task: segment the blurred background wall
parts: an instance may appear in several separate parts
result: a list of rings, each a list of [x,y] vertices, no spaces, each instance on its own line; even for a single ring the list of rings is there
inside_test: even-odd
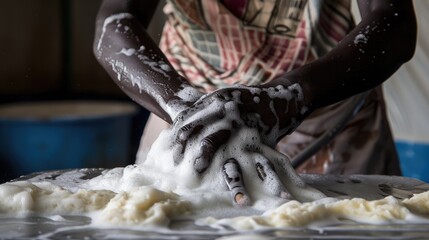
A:
[[[17,0],[13,1],[5,1],[0,11],[1,15],[4,20],[0,22],[1,31],[1,58],[0,71],[2,75],[0,81],[0,93],[2,102],[9,101],[54,98],[71,98],[85,96],[124,98],[124,96],[95,60],[92,54],[92,43],[94,28],[94,21],[100,2],[96,0],[89,1],[79,0]]]
[[[132,103],[138,108],[138,112],[133,118],[131,133],[131,144],[128,162],[132,163],[148,113],[146,110],[136,105],[119,89],[102,68],[93,56],[92,47],[96,14],[102,0],[15,0],[13,1],[3,1],[0,10],[1,21],[0,22],[0,74],[0,104],[5,106],[9,103],[54,100],[112,100]],[[152,21],[149,31],[157,41],[160,36],[159,32],[163,24],[163,16],[160,11]],[[0,181],[16,177],[10,170],[10,164],[4,159],[0,159]],[[0,147],[5,145],[0,142]]]
[[[429,1],[413,1],[418,23],[418,31],[416,51],[413,59],[405,64],[383,85],[390,123],[392,128],[398,151],[401,161],[401,165],[404,175],[417,178],[429,182],[429,76],[429,32],[426,25],[429,21]]]
[[[1,59],[0,70],[1,75],[0,82],[0,91],[1,101],[20,99],[24,96],[41,96],[48,93],[52,94],[61,90],[62,84],[61,80],[62,69],[61,16],[61,12],[60,1],[52,0],[36,0],[30,1],[19,0],[15,1],[4,1],[0,10],[2,21],[0,21],[1,35],[0,55]]]

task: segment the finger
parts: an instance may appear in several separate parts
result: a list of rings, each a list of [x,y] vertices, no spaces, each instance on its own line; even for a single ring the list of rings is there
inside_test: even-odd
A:
[[[296,172],[292,166],[288,157],[277,151],[267,146],[261,145],[261,151],[262,155],[268,157],[273,164],[276,170],[284,185],[290,194],[297,200],[305,202],[317,200],[326,197],[322,192],[306,184]]]
[[[279,172],[280,173],[284,173],[284,177],[285,177],[291,182],[298,187],[304,187],[306,184],[296,172],[290,163],[290,161],[288,157],[281,153],[267,146],[262,144],[260,147],[261,154],[265,156],[270,159],[273,164]]]
[[[242,179],[242,172],[240,167],[238,163],[235,159],[230,159],[226,161],[222,167],[223,176],[228,188],[231,192],[232,199],[234,204],[238,206],[245,206],[250,205],[250,198],[249,198]]]
[[[201,173],[205,171],[209,166],[214,155],[214,154],[220,147],[222,145],[229,139],[231,132],[230,130],[221,130],[214,133],[202,139],[201,144],[201,152],[199,156],[195,159],[194,163],[194,167],[198,173]]]
[[[173,146],[174,162],[177,165],[182,161],[186,146],[189,139],[199,134],[202,130],[206,124],[212,120],[221,119],[225,116],[225,111],[223,107],[218,107],[213,111],[209,111],[206,115],[198,114],[202,116],[199,118],[197,118],[193,121],[191,121],[179,129],[176,134]],[[179,124],[177,121],[173,127],[177,129]],[[206,113],[206,110],[201,112]]]
[[[182,124],[182,123],[196,112],[205,107],[205,105],[210,104],[211,104],[212,101],[208,102],[209,101],[204,102],[202,101],[198,101],[192,105],[188,108],[182,111],[178,114],[174,120],[172,125],[174,126]]]
[[[173,126],[177,127],[181,125],[188,124],[192,122],[199,121],[205,121],[204,119],[222,118],[225,114],[225,108],[223,102],[215,101],[214,97],[213,99],[209,99],[205,101],[198,102],[193,105],[187,109],[181,112],[175,119],[173,123]]]
[[[258,176],[263,182],[264,187],[272,194],[279,197],[287,199],[291,199],[292,197],[287,191],[278,176],[272,163],[263,156],[259,154],[253,154],[256,163],[255,165]]]
[[[187,141],[189,139],[189,135],[194,134],[192,135],[198,134],[202,130],[204,126],[202,125],[196,125],[193,123],[186,125],[178,130],[176,136],[173,147],[173,158],[175,165],[178,165],[182,161],[184,152],[186,147]]]

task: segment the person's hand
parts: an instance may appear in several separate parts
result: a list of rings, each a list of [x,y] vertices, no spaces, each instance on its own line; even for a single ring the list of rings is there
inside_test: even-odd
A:
[[[259,132],[255,129],[247,127],[243,127],[233,133],[226,144],[221,145],[213,157],[213,161],[206,174],[201,176],[202,181],[219,182],[224,185],[229,191],[233,204],[239,206],[246,206],[251,205],[252,200],[256,201],[271,196],[287,199],[295,199],[303,202],[316,200],[326,196],[319,191],[306,184],[295,171],[287,157],[261,142],[261,138]],[[188,160],[193,158],[192,152],[187,152],[183,164],[192,166]],[[199,139],[191,139],[188,144],[194,144]]]
[[[181,162],[186,151],[199,151],[194,161],[194,167],[197,172],[202,173],[208,168],[214,155],[221,145],[227,143],[231,136],[242,127],[254,129],[258,131],[262,143],[267,146],[274,148],[278,138],[293,131],[302,120],[307,113],[307,109],[304,105],[302,90],[298,84],[294,84],[287,87],[281,85],[274,87],[262,88],[264,87],[247,87],[241,86],[221,89],[204,96],[197,101],[189,108],[181,112],[176,118],[173,123],[173,128],[177,131],[172,143],[175,150],[175,160],[176,164]],[[194,146],[190,146],[189,141],[199,138],[198,142],[192,141]]]
[[[288,158],[274,149],[278,138],[294,130],[307,113],[304,103],[301,88],[296,84],[286,88],[282,86],[266,88],[256,87],[242,87],[224,88],[204,96],[193,105],[179,114],[172,126],[175,131],[173,135],[172,144],[174,151],[175,164],[180,164],[186,154],[191,154],[194,168],[199,173],[203,173],[209,167],[216,155],[216,161],[225,161],[219,166],[217,162],[214,166],[220,168],[224,179],[231,192],[234,203],[241,205],[247,205],[251,202],[243,180],[243,174],[251,178],[259,179],[269,194],[284,198],[296,198],[304,201],[317,199],[323,196],[320,192],[307,186],[297,174],[291,165]],[[243,164],[247,166],[245,173],[243,169]]]

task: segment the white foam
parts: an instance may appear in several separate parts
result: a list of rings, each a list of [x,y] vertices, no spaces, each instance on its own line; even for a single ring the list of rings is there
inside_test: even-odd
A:
[[[129,13],[119,13],[110,16],[106,18],[103,24],[102,31],[100,38],[97,45],[97,50],[99,50],[101,49],[101,45],[106,31],[107,25],[108,25],[115,21],[123,19],[130,19],[135,17]]]
[[[197,90],[193,87],[189,86],[182,86],[182,90],[178,91],[176,94],[180,99],[186,102],[194,102],[198,100],[202,95],[202,93]]]
[[[131,56],[135,54],[136,53],[136,49],[131,48],[127,49],[126,48],[122,48],[120,52],[119,53],[119,54],[123,54],[127,56]]]
[[[366,44],[368,42],[368,38],[363,34],[361,33],[357,35],[356,35],[354,40],[354,44],[357,45],[361,43]]]
[[[254,103],[255,102],[256,103],[260,103],[260,98],[256,96],[253,98]]]

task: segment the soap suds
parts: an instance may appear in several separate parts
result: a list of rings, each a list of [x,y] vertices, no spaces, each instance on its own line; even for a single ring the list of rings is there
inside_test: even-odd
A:
[[[354,44],[356,45],[361,44],[366,44],[368,42],[368,38],[363,34],[361,33],[357,35],[356,36],[354,40]]]
[[[131,56],[135,54],[136,52],[136,50],[132,48],[127,49],[123,48],[122,48],[120,52],[119,53],[119,54],[123,54],[127,56]]]
[[[120,13],[108,17],[106,18],[103,24],[102,31],[100,38],[97,45],[97,50],[100,51],[101,49],[102,42],[104,38],[105,33],[108,25],[115,21],[118,21],[122,19],[130,19],[134,17],[131,14],[127,13]]]

